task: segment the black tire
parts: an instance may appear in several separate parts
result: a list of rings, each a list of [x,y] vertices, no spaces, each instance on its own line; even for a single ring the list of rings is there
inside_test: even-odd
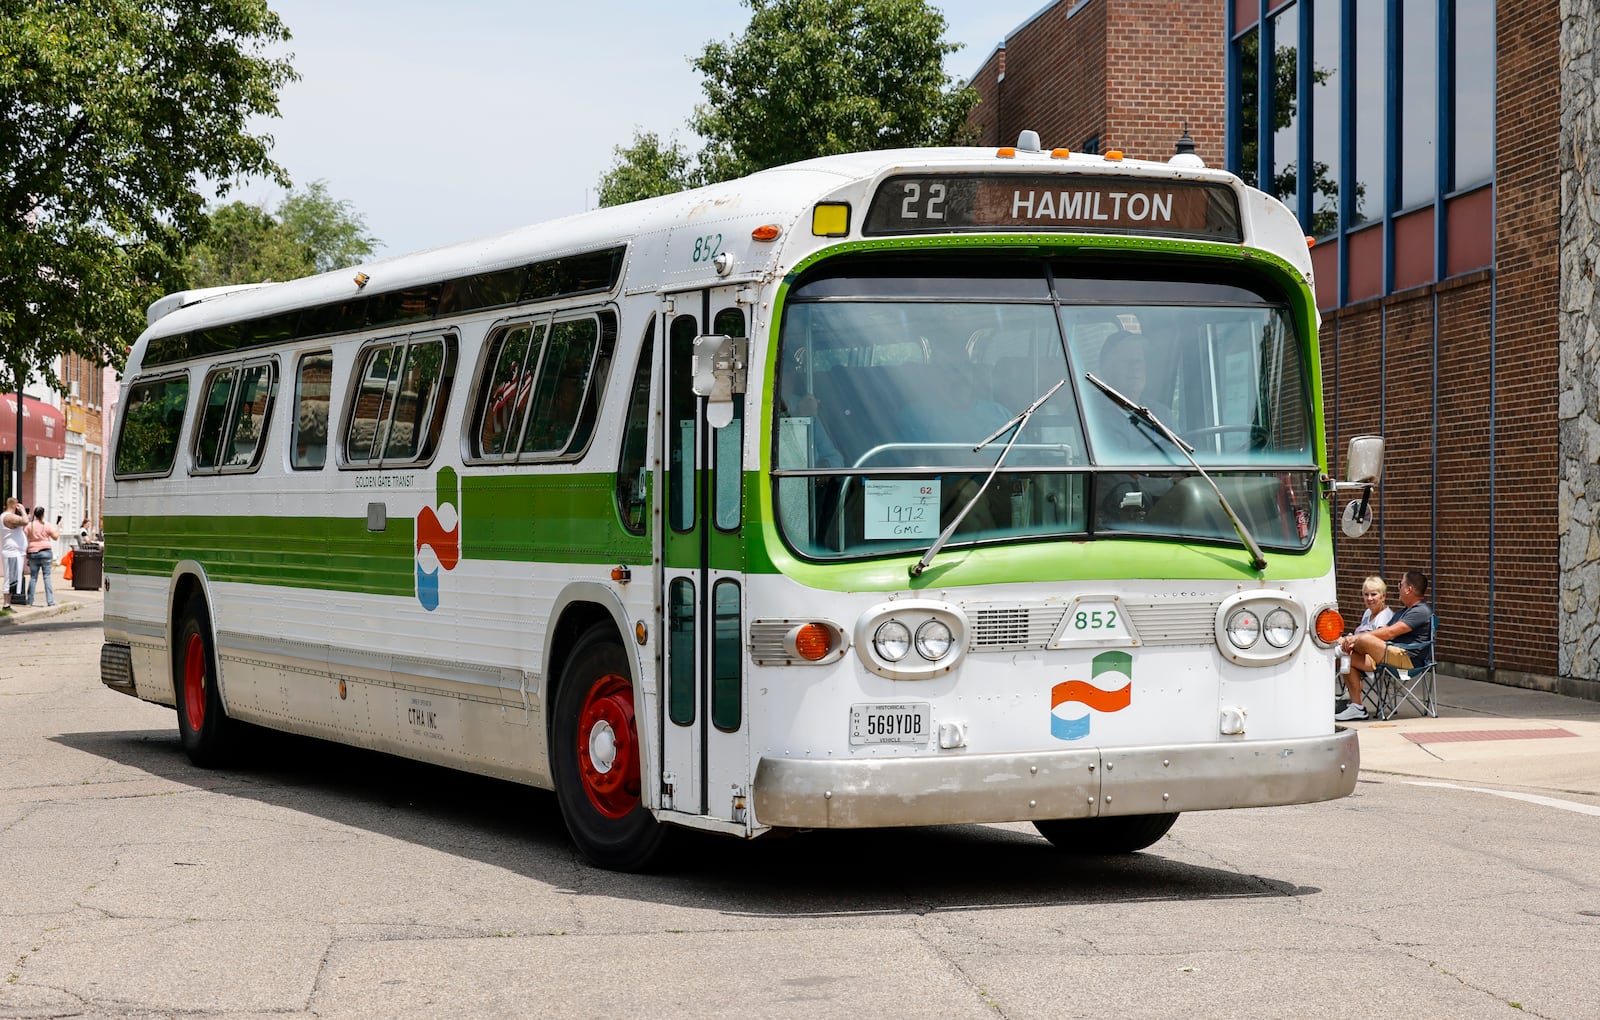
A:
[[[551,771],[563,819],[574,842],[587,859],[603,869],[630,872],[647,871],[664,862],[671,828],[659,822],[641,802],[642,778],[638,730],[633,711],[633,685],[627,655],[610,627],[596,626],[582,636],[562,669],[550,724]]]
[[[202,595],[192,595],[182,610],[172,658],[172,668],[181,743],[193,764],[203,768],[216,768],[230,763],[234,751],[238,727],[227,716],[220,696],[216,657],[208,607]]]
[[[1164,836],[1179,817],[1178,813],[1168,813],[1080,819],[1043,820],[1032,823],[1040,834],[1062,852],[1080,855],[1108,855],[1133,853],[1147,848]]]

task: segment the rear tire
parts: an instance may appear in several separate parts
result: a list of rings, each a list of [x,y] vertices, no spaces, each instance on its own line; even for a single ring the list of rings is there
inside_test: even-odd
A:
[[[669,827],[658,822],[642,802],[642,759],[634,710],[634,689],[626,654],[608,626],[592,627],[578,642],[563,669],[553,708],[550,745],[555,790],[565,824],[577,848],[596,866],[616,871],[643,872],[660,863],[668,843]]]
[[[1062,852],[1079,855],[1110,855],[1131,853],[1146,849],[1165,835],[1179,817],[1178,813],[1120,816],[1080,819],[1040,820],[1033,823],[1040,834]]]
[[[237,726],[228,718],[220,696],[216,658],[208,607],[203,597],[197,594],[190,597],[182,612],[172,665],[181,743],[193,764],[203,768],[216,768],[228,763],[234,750]]]

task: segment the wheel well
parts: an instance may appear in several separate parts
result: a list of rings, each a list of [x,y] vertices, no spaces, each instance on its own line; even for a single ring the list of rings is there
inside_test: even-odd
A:
[[[554,705],[556,693],[565,664],[573,649],[584,634],[597,625],[604,625],[616,633],[616,621],[606,607],[594,602],[573,602],[565,607],[552,632],[542,702],[545,708],[547,730],[552,721],[550,708]]]
[[[179,618],[191,597],[198,595],[203,598],[203,591],[198,577],[192,574],[184,574],[179,579],[173,591],[172,601],[169,613],[169,632],[171,636],[169,647],[175,662],[177,633],[181,622]]]

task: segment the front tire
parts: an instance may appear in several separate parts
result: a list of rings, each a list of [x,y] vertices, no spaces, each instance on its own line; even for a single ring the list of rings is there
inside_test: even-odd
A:
[[[181,615],[173,663],[173,675],[181,743],[193,764],[203,768],[215,768],[227,764],[234,749],[237,726],[228,718],[220,696],[215,652],[209,610],[203,597],[197,594],[190,597]]]
[[[569,833],[581,852],[595,865],[612,870],[634,872],[648,870],[661,859],[667,843],[668,827],[658,822],[642,802],[642,761],[628,658],[609,627],[593,627],[578,641],[563,670],[554,702],[551,730],[551,766],[557,798]]]
[[[1125,854],[1144,850],[1166,834],[1178,818],[1178,813],[1120,816],[1080,819],[1041,820],[1033,823],[1038,832],[1058,849],[1067,853],[1086,856]]]

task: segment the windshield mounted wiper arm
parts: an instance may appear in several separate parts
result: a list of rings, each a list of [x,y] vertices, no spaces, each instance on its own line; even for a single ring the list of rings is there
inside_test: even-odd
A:
[[[973,452],[978,452],[1015,426],[1014,432],[976,493],[971,497],[952,521],[923,555],[909,570],[910,576],[915,579],[930,565],[933,559],[947,542],[973,507],[984,494],[1004,462],[1010,450],[1024,430],[1031,415],[1064,385],[1066,380],[1062,379],[1021,412],[973,447]]]
[[[1117,404],[1152,427],[1172,443],[1185,457],[1216,494],[1222,508],[1251,557],[1253,569],[1263,571],[1268,564],[1261,550],[1217,484],[1198,463],[1193,456],[1194,447],[1180,438],[1146,407],[1138,405],[1092,373],[1086,373],[1086,378]]]

